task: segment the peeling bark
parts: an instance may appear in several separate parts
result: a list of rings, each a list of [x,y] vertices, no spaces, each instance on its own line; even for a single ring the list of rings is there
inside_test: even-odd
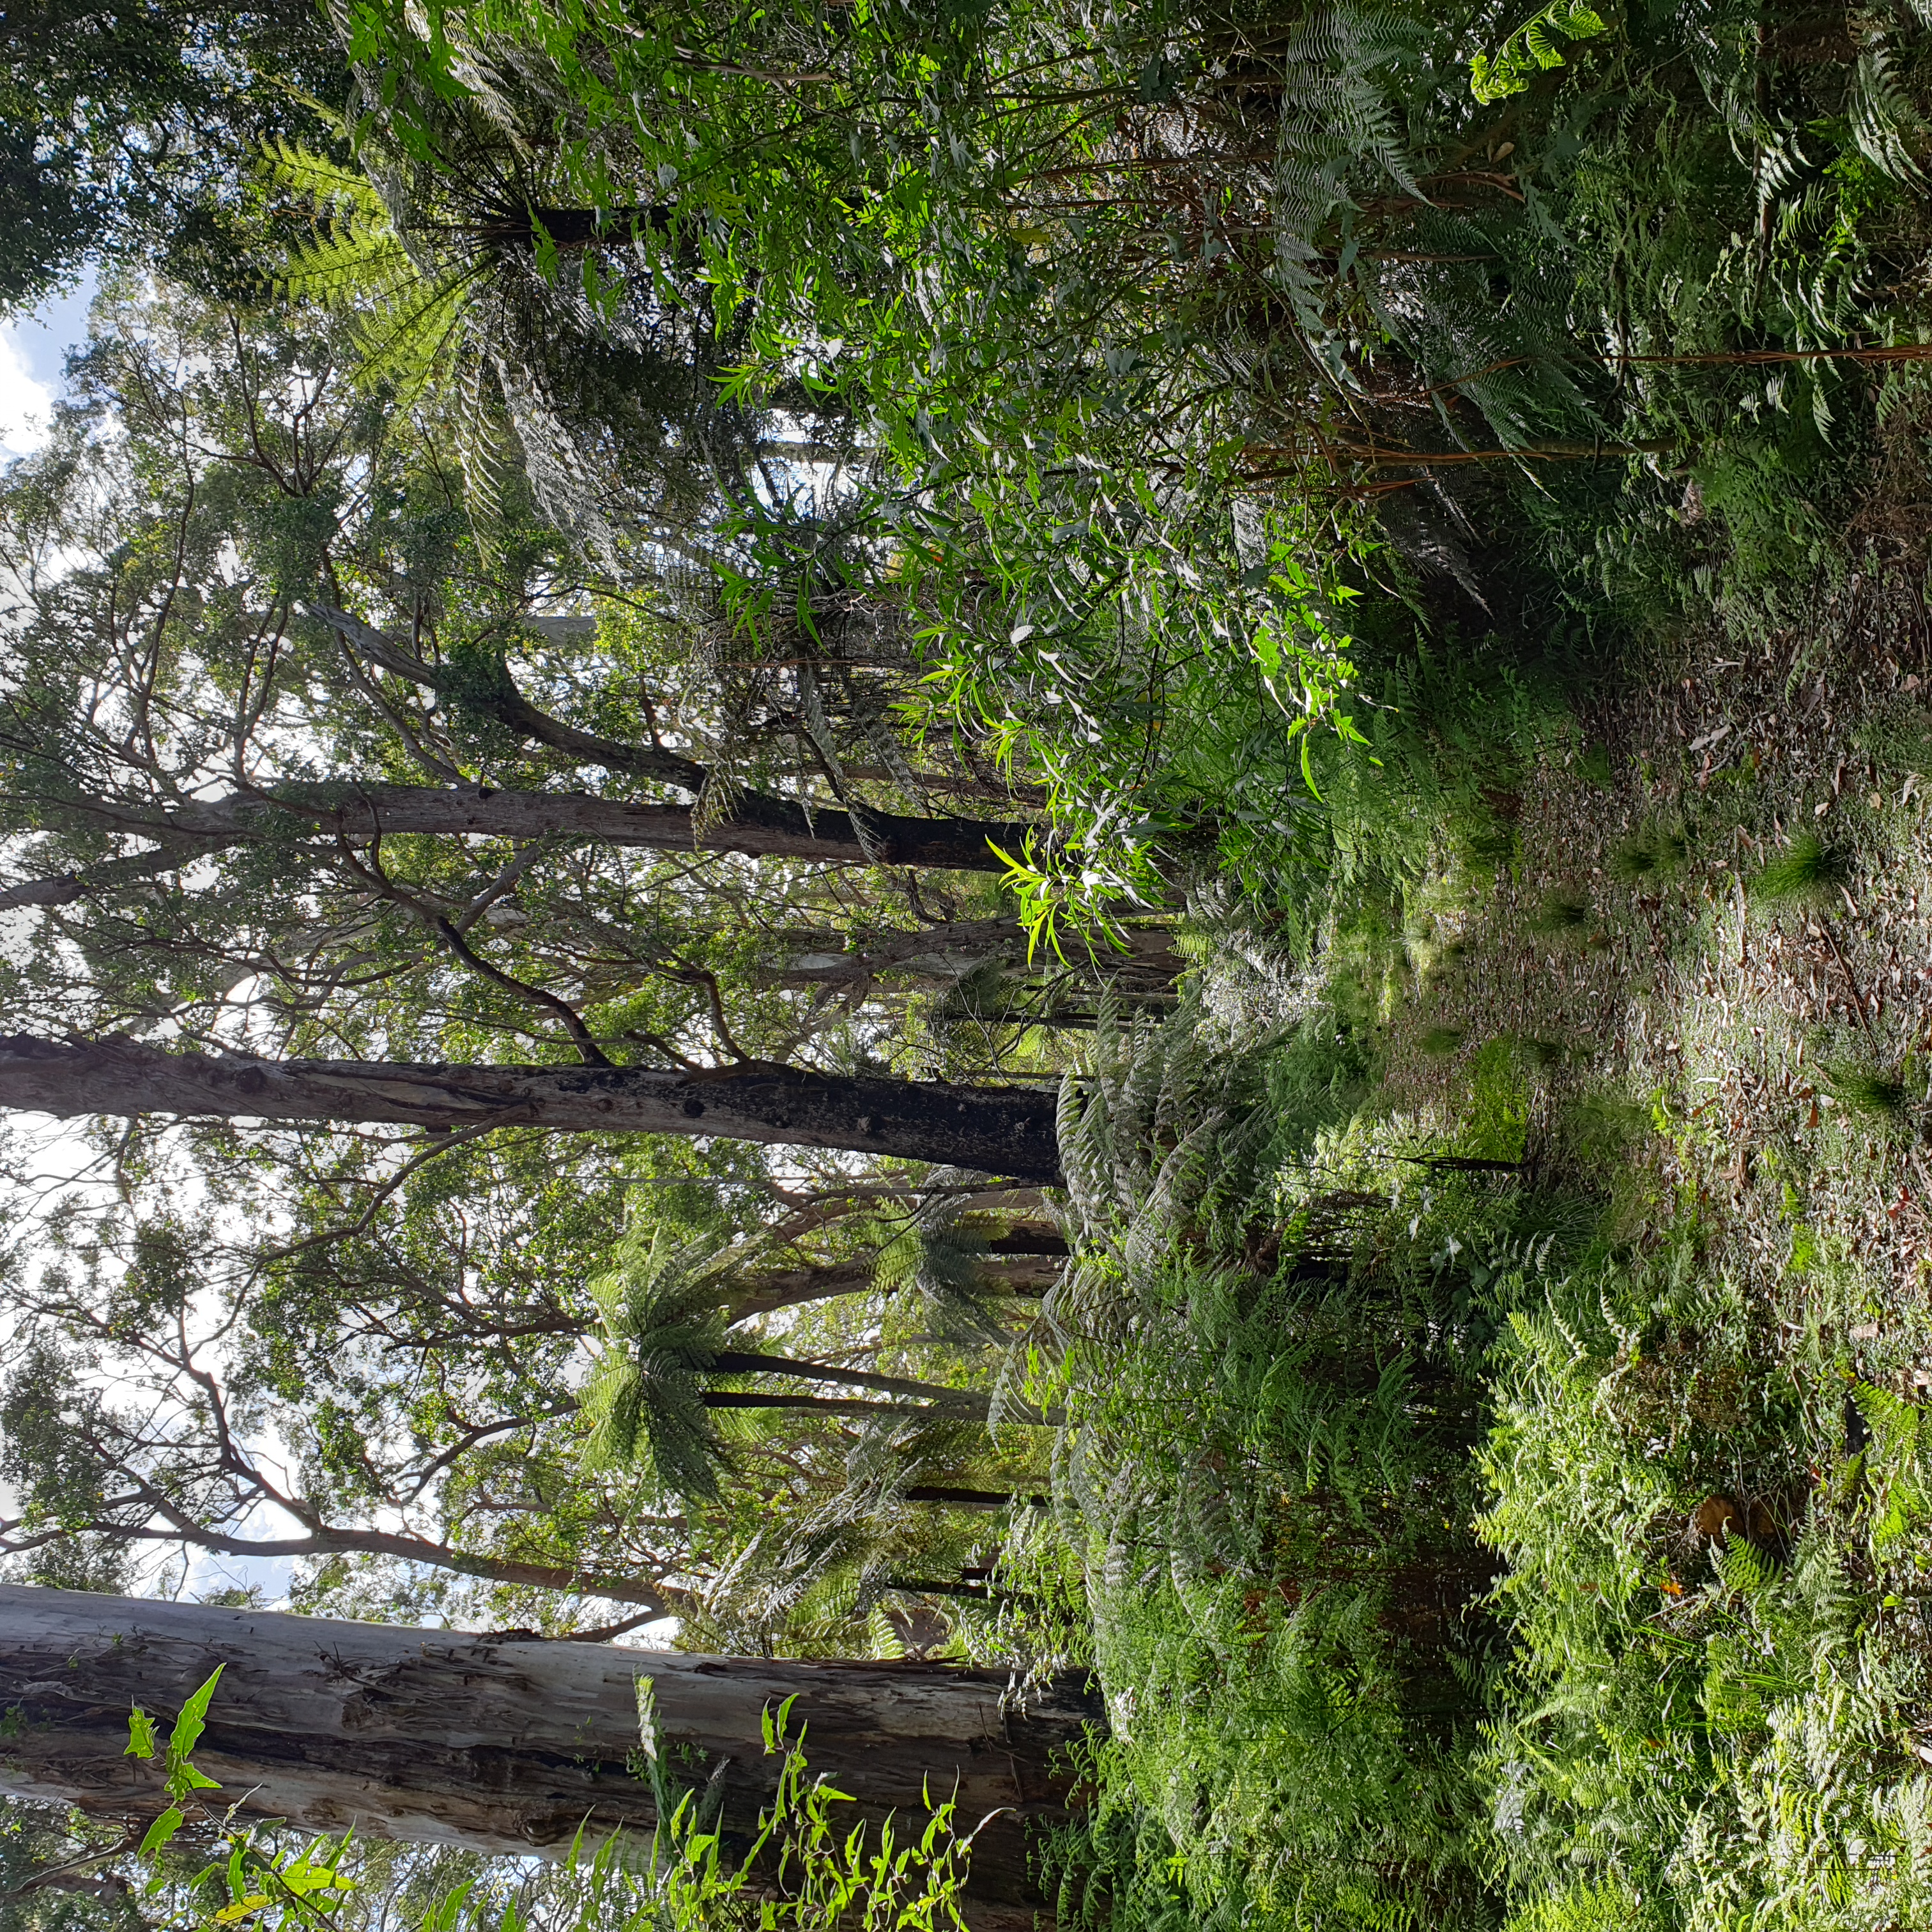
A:
[[[125,1039],[73,1045],[0,1035],[0,1107],[60,1115],[162,1114],[278,1121],[389,1123],[435,1130],[528,1125],[562,1131],[650,1132],[852,1150],[923,1160],[1044,1183],[1059,1181],[1054,1091],[826,1076],[760,1063],[690,1073],[640,1067],[465,1065],[288,1060],[167,1052]]]
[[[962,1826],[1001,1814],[976,1841],[969,1894],[984,1932],[1033,1923],[1024,1825],[1063,1815],[1066,1785],[1054,1760],[1098,1715],[1084,1687],[1067,1682],[1020,1713],[1006,1708],[1005,1674],[925,1664],[801,1663],[496,1637],[0,1586],[0,1700],[9,1720],[0,1748],[0,1788],[112,1816],[151,1817],[166,1804],[156,1765],[124,1756],[130,1706],[170,1718],[218,1664],[224,1671],[195,1760],[224,1787],[214,1802],[302,1826],[504,1853],[562,1855],[583,1823],[593,1837],[655,1823],[650,1784],[631,1772],[640,1745],[638,1682],[649,1680],[657,1714],[659,1758],[672,1776],[721,1793],[727,1833],[748,1832],[773,1786],[773,1765],[760,1748],[761,1714],[791,1697],[811,1763],[873,1820],[895,1810],[920,1816],[923,1790],[956,1796]]]

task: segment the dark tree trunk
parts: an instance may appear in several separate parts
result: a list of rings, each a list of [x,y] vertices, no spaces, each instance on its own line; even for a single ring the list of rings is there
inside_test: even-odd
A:
[[[718,1658],[577,1642],[522,1640],[0,1586],[0,1704],[10,1712],[0,1787],[112,1816],[152,1816],[166,1804],[155,1764],[124,1756],[130,1707],[169,1718],[219,1664],[224,1670],[195,1761],[224,1787],[212,1801],[304,1827],[514,1854],[564,1852],[578,1828],[649,1831],[655,1820],[650,1784],[628,1770],[639,1749],[638,1681],[652,1684],[661,1760],[686,1783],[718,1780],[727,1833],[747,1832],[772,1788],[773,1764],[760,1748],[760,1716],[791,1696],[809,1761],[869,1818],[922,1812],[922,1790],[956,1795],[962,1827],[1004,1814],[976,1842],[969,1892],[983,1928],[1031,1924],[1024,1825],[1061,1815],[1066,1784],[1054,1760],[1099,1714],[1083,1687],[1069,1681],[1020,1714],[1006,1708],[1006,1674],[927,1664],[853,1664]]]
[[[715,1353],[704,1365],[702,1372],[724,1376],[763,1375],[843,1385],[928,1402],[939,1408],[954,1407],[968,1412],[984,1413],[987,1399],[983,1394],[916,1379],[894,1376],[758,1352],[725,1350]]]
[[[792,934],[792,956],[769,975],[770,983],[791,988],[826,988],[858,998],[877,980],[888,976],[944,986],[954,985],[976,968],[997,963],[1022,975],[1036,970],[1028,964],[1026,933],[1016,921],[1008,919],[946,922],[914,930],[880,930],[848,938],[836,933]],[[1085,980],[1105,980],[1126,998],[1156,998],[1168,993],[1190,962],[1172,950],[1172,934],[1163,929],[1126,928],[1120,935],[1121,947],[1097,953]],[[1024,985],[994,998],[1000,1010],[975,1016],[1002,1018],[1008,1005],[1018,1016],[1036,1018]],[[1028,827],[986,824],[986,837],[1017,856],[1022,848],[1007,843],[1006,830],[1024,838]]]
[[[166,1052],[126,1040],[71,1045],[0,1035],[0,1107],[64,1116],[158,1113],[284,1122],[392,1123],[436,1130],[502,1124],[574,1131],[664,1132],[875,1153],[1052,1184],[1060,1179],[1052,1090],[974,1087],[816,1074],[764,1064],[694,1074],[637,1067],[463,1065],[267,1060]]]
[[[673,211],[668,206],[634,204],[601,208],[562,207],[540,205],[514,206],[507,203],[493,211],[490,218],[476,230],[479,239],[501,244],[532,248],[538,227],[557,249],[579,249],[597,243],[626,241],[640,230],[663,232],[670,226]]]
[[[92,824],[157,842],[160,850],[111,860],[82,872],[0,889],[0,908],[62,903],[177,868],[191,857],[226,848],[311,832],[360,844],[377,835],[476,836],[525,840],[549,836],[587,838],[620,847],[687,852],[700,850],[838,865],[885,864],[971,871],[1004,870],[991,844],[1018,853],[1029,829],[1019,821],[913,818],[867,811],[862,830],[848,812],[815,810],[809,816],[794,802],[742,794],[728,816],[697,832],[691,807],[607,800],[588,794],[346,783],[281,789],[273,796],[242,794],[164,812],[84,798],[59,801],[62,810]]]
[[[1018,1500],[1036,1507],[1046,1508],[1051,1498],[1040,1493],[1024,1494],[940,1485],[913,1485],[902,1492],[905,1501],[994,1510],[1006,1508]]]

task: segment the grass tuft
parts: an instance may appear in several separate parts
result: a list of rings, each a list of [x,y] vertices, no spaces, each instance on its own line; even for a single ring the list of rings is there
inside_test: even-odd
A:
[[[1577,768],[1581,775],[1591,784],[1607,789],[1615,783],[1615,770],[1612,756],[1606,747],[1599,743],[1587,746],[1579,760]]]
[[[1533,932],[1552,935],[1574,932],[1587,924],[1592,911],[1588,900],[1579,893],[1568,889],[1556,888],[1546,893],[1529,922]]]
[[[1651,825],[1632,831],[1612,850],[1610,866],[1615,877],[1628,884],[1639,884],[1670,876],[1680,869],[1689,856],[1689,838],[1682,829]]]
[[[1823,1069],[1826,1088],[1836,1101],[1848,1112],[1874,1119],[1897,1122],[1904,1117],[1908,1098],[1904,1084],[1868,1066],[1853,1064],[1839,1064]]]
[[[1850,868],[1844,855],[1828,845],[1816,831],[1805,831],[1790,841],[1783,853],[1768,862],[1760,872],[1752,888],[1754,896],[1767,904],[1816,907],[1826,904],[1850,876]]]
[[[1465,861],[1472,869],[1494,872],[1513,863],[1520,854],[1520,838],[1514,826],[1498,823],[1468,834],[1462,844]]]
[[[1654,1130],[1652,1111],[1636,1097],[1610,1088],[1580,1095],[1567,1109],[1566,1126],[1579,1153],[1596,1163],[1623,1160],[1647,1140]]]

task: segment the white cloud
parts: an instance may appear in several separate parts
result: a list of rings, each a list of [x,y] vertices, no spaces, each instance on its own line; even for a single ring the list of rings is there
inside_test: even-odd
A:
[[[0,329],[0,454],[10,458],[26,454],[40,447],[46,440],[53,396],[49,386],[34,378],[15,332],[11,327]]]

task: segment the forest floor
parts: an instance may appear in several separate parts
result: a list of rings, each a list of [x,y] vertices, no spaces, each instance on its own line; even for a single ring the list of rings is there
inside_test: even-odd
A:
[[[1540,760],[1514,800],[1517,860],[1439,898],[1412,922],[1417,995],[1390,1018],[1385,1097],[1454,1138],[1472,1055],[1501,1040],[1533,1076],[1528,1151],[1589,1160],[1595,1127],[1645,1116],[1652,1171],[1676,1205],[1691,1199],[1738,1264],[1767,1284],[1791,1267],[1794,1186],[1814,1238],[1851,1256],[1886,1303],[1844,1338],[1866,1354],[1909,1310],[1919,1328],[1932,1267],[1932,1169],[1907,1126],[1932,1105],[1932,638],[1916,584],[1891,573],[1822,594],[1803,619],[1752,642],[1712,627],[1684,639],[1678,656],[1582,713],[1586,737]],[[1836,876],[1813,903],[1775,905],[1754,889],[1766,866],[1803,832],[1816,833]]]
[[[1128,1415],[1155,1416],[1176,1506],[1136,1581],[1123,1529],[1088,1565],[1124,1749],[1177,1846],[1240,1845],[1240,1880],[1266,1922],[1508,1924],[1512,1932],[1784,1924],[1851,1928],[1932,1922],[1932,1484],[1922,1458],[1932,1328],[1932,638],[1917,567],[1849,572],[1773,625],[1705,622],[1574,707],[1534,760],[1483,792],[1494,828],[1442,844],[1394,922],[1345,928],[1282,1011],[1373,1016],[1372,1068],[1295,1171],[1307,1274],[1231,1298],[1207,1277],[1175,1278],[1163,1340],[1126,1348],[1165,1358],[1160,1377],[1108,1364]],[[1384,1626],[1413,1576],[1496,1574],[1468,1616],[1462,1674],[1486,1715],[1442,1748],[1420,1705],[1398,1744],[1393,1692],[1353,1640],[1324,1637],[1284,1526],[1240,1592],[1233,1540],[1214,1526],[1281,1507],[1282,1523],[1333,1504],[1334,1547],[1439,1508],[1442,1550],[1393,1563]],[[1399,1332],[1372,1284],[1407,1280],[1427,1312],[1376,1360],[1385,1390],[1405,1376],[1412,1436],[1310,1418],[1352,1368],[1324,1324],[1345,1303],[1309,1288],[1338,1238],[1337,1210],[1354,1217],[1354,1335]],[[1420,1364],[1462,1349],[1485,1388],[1484,1438],[1461,1476],[1432,1472],[1423,1444],[1467,1440]],[[1319,1816],[1306,1792],[1348,1792]]]

